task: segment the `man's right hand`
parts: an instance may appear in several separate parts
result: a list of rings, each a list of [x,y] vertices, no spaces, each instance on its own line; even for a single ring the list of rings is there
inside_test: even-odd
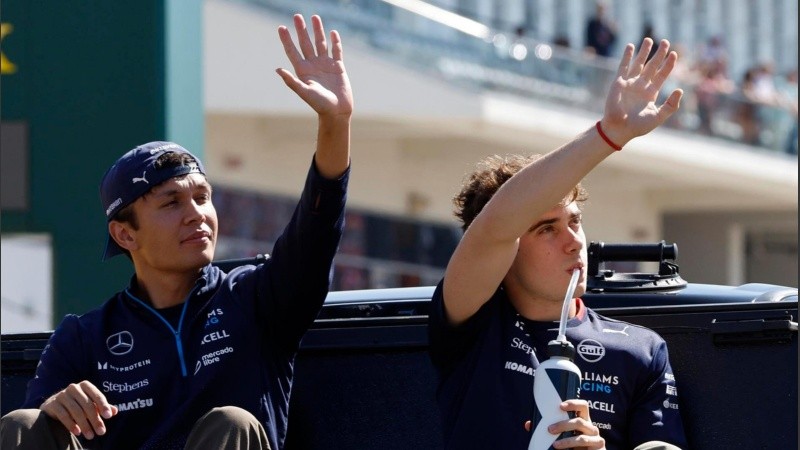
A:
[[[104,395],[91,383],[85,380],[75,384],[71,384],[64,389],[44,401],[40,408],[44,412],[50,417],[61,422],[70,433],[77,436],[82,435],[87,439],[105,434],[106,430],[103,419],[109,419],[118,413],[117,407],[108,403]]]

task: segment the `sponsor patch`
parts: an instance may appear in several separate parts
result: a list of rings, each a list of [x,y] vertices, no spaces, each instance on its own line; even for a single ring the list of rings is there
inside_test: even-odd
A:
[[[593,363],[602,359],[605,354],[605,349],[601,343],[592,339],[586,339],[577,344],[577,352],[581,358],[588,362]]]
[[[132,350],[134,344],[134,340],[131,333],[128,331],[122,331],[111,335],[106,339],[107,347],[113,355],[124,355],[128,353]]]
[[[124,402],[116,405],[119,411],[120,412],[151,407],[153,406],[153,401],[152,397],[147,399],[137,399],[133,401],[129,402]]]

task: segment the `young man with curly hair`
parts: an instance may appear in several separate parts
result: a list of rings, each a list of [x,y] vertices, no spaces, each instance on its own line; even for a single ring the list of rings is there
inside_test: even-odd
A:
[[[531,437],[530,422],[534,414],[532,387],[538,364],[547,358],[547,343],[556,338],[565,293],[574,270],[580,270],[579,282],[569,309],[566,337],[578,351],[576,362],[582,374],[580,398],[563,402],[560,407],[576,417],[549,425],[549,433],[575,432],[572,436],[556,440],[552,447],[601,449],[672,448],[686,446],[677,400],[677,391],[664,340],[651,330],[603,317],[585,306],[579,298],[586,290],[587,248],[580,205],[587,197],[579,182],[607,157],[626,157],[614,153],[632,139],[645,134],[664,123],[678,108],[683,91],[673,91],[662,105],[655,104],[660,90],[674,66],[677,56],[663,40],[651,61],[646,61],[654,42],[646,38],[635,57],[633,44],[627,46],[607,98],[604,115],[597,124],[563,146],[543,156],[489,157],[468,179],[455,202],[464,233],[433,296],[429,327],[431,357],[439,375],[437,397],[443,420],[445,447],[449,449],[482,448],[527,449]]]

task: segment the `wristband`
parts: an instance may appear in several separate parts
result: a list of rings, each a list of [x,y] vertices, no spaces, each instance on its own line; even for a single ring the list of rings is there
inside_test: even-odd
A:
[[[601,127],[601,123],[599,120],[596,124],[596,128],[601,138],[612,148],[617,151],[621,151],[622,147],[614,143],[603,131]]]

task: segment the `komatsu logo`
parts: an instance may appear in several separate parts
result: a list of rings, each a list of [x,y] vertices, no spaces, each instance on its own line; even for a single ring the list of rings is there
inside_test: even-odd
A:
[[[133,401],[129,402],[124,402],[116,405],[120,412],[151,407],[153,406],[153,401],[152,397],[147,399],[137,399]]]
[[[515,363],[517,362],[506,361],[504,368],[510,370],[515,371],[529,375],[533,376],[535,371],[531,368],[523,364]]]

